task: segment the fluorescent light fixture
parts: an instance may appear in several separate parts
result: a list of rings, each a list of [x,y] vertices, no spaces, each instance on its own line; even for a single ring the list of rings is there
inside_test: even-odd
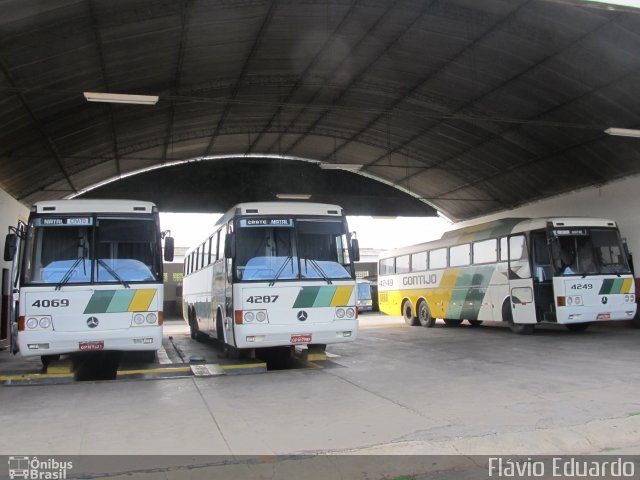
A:
[[[602,4],[620,6],[636,8],[640,8],[640,0],[586,0],[594,3],[598,3]]]
[[[319,164],[320,169],[333,170],[339,170],[358,171],[364,166],[359,164],[340,163],[336,163],[324,162]]]
[[[635,129],[615,128],[607,128],[604,132],[610,135],[618,136],[633,137],[640,138],[640,130]]]
[[[93,102],[118,103],[129,104],[154,105],[158,102],[159,96],[121,94],[90,92],[84,92],[84,96],[88,101]]]
[[[276,194],[277,199],[290,200],[308,200],[311,196],[311,194],[304,194],[284,193],[280,193]]]

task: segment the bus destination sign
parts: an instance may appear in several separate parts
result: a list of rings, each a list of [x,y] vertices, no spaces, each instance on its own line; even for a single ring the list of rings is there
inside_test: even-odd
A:
[[[260,218],[258,219],[245,219],[240,221],[240,226],[243,227],[293,227],[293,219],[271,218]]]
[[[34,226],[39,227],[62,226],[90,226],[94,223],[92,217],[48,217],[46,218],[36,218],[34,222]]]
[[[554,236],[588,236],[588,231],[583,228],[565,228],[563,229],[554,229],[552,232]]]

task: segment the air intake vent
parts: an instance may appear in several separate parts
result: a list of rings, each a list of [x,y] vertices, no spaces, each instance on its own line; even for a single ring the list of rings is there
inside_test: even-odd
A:
[[[47,207],[43,207],[43,211],[55,211],[56,209],[56,207],[54,206],[49,206]]]
[[[133,209],[135,211],[146,211],[146,207],[134,206]]]
[[[328,210],[327,213],[330,214],[336,214],[337,216],[338,212],[337,210]]]
[[[246,213],[256,213],[256,214],[258,213],[258,209],[248,209],[247,208]]]

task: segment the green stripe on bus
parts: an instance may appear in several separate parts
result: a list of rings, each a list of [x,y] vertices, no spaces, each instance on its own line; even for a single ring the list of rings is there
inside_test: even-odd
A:
[[[605,295],[610,294],[613,286],[614,280],[612,279],[605,279],[602,284],[601,288],[598,294],[601,295]]]
[[[293,308],[309,308],[313,306],[316,298],[321,288],[322,287],[316,286],[311,287],[303,287],[299,293],[294,303]]]
[[[111,300],[106,310],[106,313],[119,313],[128,311],[129,306],[137,290],[130,289],[126,290],[121,290],[117,291]],[[102,313],[100,312],[93,312],[96,313]]]
[[[321,287],[316,298],[313,303],[312,307],[327,307],[331,305],[331,302],[335,294],[336,290],[336,286],[329,286],[327,287]]]
[[[624,278],[617,278],[619,279],[614,279],[614,282],[610,292],[612,294],[617,294],[621,293],[624,282]]]
[[[96,290],[93,294],[85,309],[84,314],[105,313],[113,297],[116,292],[115,290]]]

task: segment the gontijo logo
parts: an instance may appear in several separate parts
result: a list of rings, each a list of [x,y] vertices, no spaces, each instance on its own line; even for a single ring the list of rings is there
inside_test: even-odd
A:
[[[53,458],[47,458],[42,460],[37,457],[19,456],[11,456],[8,458],[9,476],[10,479],[20,478],[36,480],[62,480],[67,478],[67,471],[73,469],[73,462],[69,461],[59,461]]]

